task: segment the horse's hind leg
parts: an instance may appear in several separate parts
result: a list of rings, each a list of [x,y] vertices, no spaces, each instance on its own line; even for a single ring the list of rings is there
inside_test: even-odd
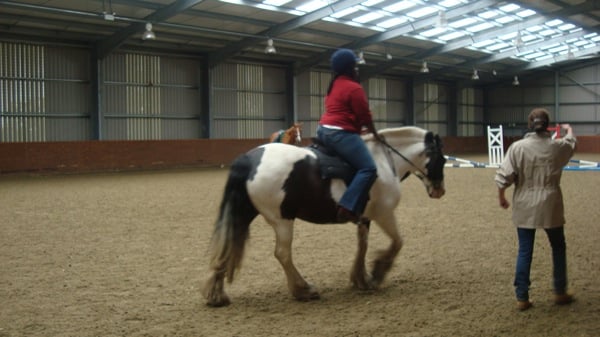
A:
[[[204,295],[207,300],[207,306],[217,307],[226,306],[230,304],[230,300],[224,291],[225,268],[215,269],[211,277],[207,281],[204,288]]]
[[[357,227],[358,245],[357,255],[356,256],[351,274],[351,281],[354,287],[361,290],[371,290],[375,288],[375,284],[372,283],[369,275],[366,270],[365,258],[368,246],[368,240],[370,221],[359,223]]]
[[[318,291],[303,278],[293,264],[291,246],[292,248],[293,232],[293,220],[287,220],[281,219],[276,222],[274,221],[268,221],[274,228],[276,236],[276,245],[274,254],[280,263],[284,270],[287,280],[288,289],[297,300],[306,301],[320,298]]]

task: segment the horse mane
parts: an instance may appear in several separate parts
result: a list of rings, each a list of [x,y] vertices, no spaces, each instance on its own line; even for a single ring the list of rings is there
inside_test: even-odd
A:
[[[395,144],[411,143],[415,141],[420,141],[424,139],[424,135],[429,131],[415,126],[404,126],[400,127],[386,128],[378,130],[378,134],[384,137],[387,141],[394,139]],[[374,141],[374,136],[370,133],[362,135],[362,137],[365,142]],[[401,140],[404,140],[398,143],[396,143]]]

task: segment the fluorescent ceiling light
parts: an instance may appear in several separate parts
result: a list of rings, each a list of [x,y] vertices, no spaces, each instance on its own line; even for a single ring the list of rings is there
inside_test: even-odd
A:
[[[551,29],[546,29],[548,30],[545,30],[541,32],[538,33],[543,36],[548,36],[556,34],[556,32],[555,31]]]
[[[538,50],[538,52],[527,55],[525,55],[525,58],[530,59],[534,59],[539,57],[543,55],[545,55],[547,54],[543,52],[539,52]]]
[[[553,53],[558,53],[562,51],[568,50],[569,47],[565,45],[561,45],[559,46],[554,48],[548,49],[548,52]]]
[[[394,4],[387,6],[383,8],[385,11],[394,12],[402,11],[402,10],[410,8],[416,5],[415,4],[415,3],[408,1],[401,1]]]
[[[541,57],[537,58],[536,57],[536,61],[540,61],[554,57],[554,56],[550,54],[547,54]]]

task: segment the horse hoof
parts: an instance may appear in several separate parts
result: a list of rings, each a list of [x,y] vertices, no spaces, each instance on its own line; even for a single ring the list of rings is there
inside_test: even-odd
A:
[[[316,288],[310,285],[306,286],[308,287],[302,288],[298,291],[294,293],[294,297],[299,301],[307,301],[316,300],[320,299],[320,295]]]
[[[208,299],[206,305],[210,307],[222,307],[227,306],[231,303],[229,298],[226,296],[222,298],[216,298]]]

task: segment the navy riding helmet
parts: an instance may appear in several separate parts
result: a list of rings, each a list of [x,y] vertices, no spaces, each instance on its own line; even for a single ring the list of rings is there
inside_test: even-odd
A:
[[[357,63],[358,59],[353,51],[349,49],[339,49],[333,53],[330,60],[332,69],[335,73],[340,74],[348,74],[352,72]]]

